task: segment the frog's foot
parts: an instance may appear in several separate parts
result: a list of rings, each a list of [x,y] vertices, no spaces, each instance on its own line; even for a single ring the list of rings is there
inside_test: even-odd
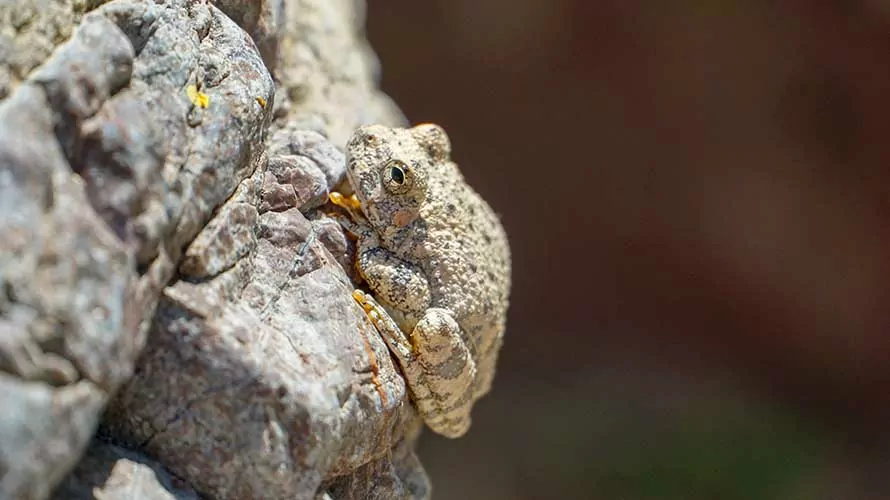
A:
[[[338,221],[341,226],[354,240],[368,232],[362,226],[367,224],[360,211],[360,204],[357,198],[354,194],[348,197],[338,192],[331,192],[329,195],[329,201],[334,205],[340,207],[346,211],[348,216],[340,212],[327,212],[327,215]]]
[[[360,203],[355,194],[348,197],[339,192],[333,191],[329,195],[330,202],[345,209],[351,213],[352,211],[360,208]]]
[[[361,290],[357,289],[352,292],[353,298],[362,308],[372,323],[381,335],[389,348],[398,359],[403,368],[412,361],[413,357],[411,345],[405,335],[389,314],[368,294]]]
[[[474,401],[474,388],[478,370],[470,351],[464,340],[465,336],[450,311],[440,308],[429,308],[418,322],[411,334],[414,356],[418,360],[413,371],[405,373],[414,397],[414,401],[425,422],[435,432],[448,438],[456,438],[465,434],[471,426],[470,414]]]

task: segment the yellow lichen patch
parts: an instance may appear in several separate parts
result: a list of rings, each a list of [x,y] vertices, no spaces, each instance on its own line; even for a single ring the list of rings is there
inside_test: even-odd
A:
[[[191,85],[186,88],[187,94],[193,105],[197,106],[201,108],[207,108],[209,104],[209,96],[204,93],[199,91],[196,85]]]
[[[260,96],[256,97],[256,99],[257,103],[261,106],[261,108],[265,109],[267,103],[266,99]]]

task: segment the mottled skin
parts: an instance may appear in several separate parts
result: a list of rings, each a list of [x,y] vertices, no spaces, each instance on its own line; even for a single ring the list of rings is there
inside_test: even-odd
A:
[[[481,197],[467,185],[456,164],[450,160],[450,142],[444,130],[435,124],[424,124],[406,130],[376,125],[359,128],[347,144],[348,176],[366,221],[355,214],[356,223],[350,230],[358,234],[357,268],[380,304],[367,294],[357,291],[354,298],[362,304],[400,364],[418,410],[431,430],[448,437],[459,437],[469,429],[472,404],[490,389],[504,332],[510,284],[510,257],[508,243],[498,217]]]

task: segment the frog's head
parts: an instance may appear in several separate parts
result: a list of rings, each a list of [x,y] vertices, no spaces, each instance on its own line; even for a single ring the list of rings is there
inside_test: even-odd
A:
[[[392,128],[381,125],[372,125],[359,128],[347,143],[347,175],[366,217],[375,228],[380,229],[405,227],[417,218],[427,197],[429,176],[440,162],[448,160],[450,149],[448,137],[442,128],[433,124],[422,124],[408,129]]]

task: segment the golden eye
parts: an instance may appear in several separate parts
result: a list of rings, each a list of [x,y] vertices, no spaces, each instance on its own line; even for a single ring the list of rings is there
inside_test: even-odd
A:
[[[412,176],[408,166],[403,162],[399,160],[390,160],[384,164],[382,173],[385,188],[392,193],[397,194],[407,191],[410,187]]]

